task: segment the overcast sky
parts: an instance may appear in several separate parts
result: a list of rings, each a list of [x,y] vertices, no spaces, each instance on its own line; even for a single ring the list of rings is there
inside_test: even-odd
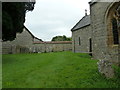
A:
[[[31,32],[35,36],[43,40],[44,41],[49,41],[55,36],[62,35],[66,35],[67,37],[71,37],[72,33],[71,34],[71,29],[85,14],[85,9],[87,9],[89,15],[89,6],[88,2],[91,0],[36,0],[36,2],[34,10],[31,12],[27,12],[26,16],[26,20],[25,25]]]

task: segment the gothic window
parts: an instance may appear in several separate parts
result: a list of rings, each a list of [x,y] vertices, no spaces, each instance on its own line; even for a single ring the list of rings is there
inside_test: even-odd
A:
[[[118,34],[118,29],[117,25],[117,21],[114,17],[114,19],[112,19],[112,26],[113,38],[113,43],[115,44],[119,44],[119,42],[118,37],[119,39]]]
[[[119,42],[120,44],[119,40],[119,36],[120,32],[119,33],[120,25],[120,2],[118,3],[113,3],[108,10],[106,14],[107,14],[107,20],[106,18],[107,22],[107,26],[108,34],[108,39],[107,44],[110,46],[118,46]]]

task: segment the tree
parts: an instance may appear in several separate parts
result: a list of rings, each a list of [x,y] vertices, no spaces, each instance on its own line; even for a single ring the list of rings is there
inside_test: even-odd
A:
[[[56,36],[52,38],[52,41],[71,41],[72,39],[67,37],[64,35],[62,36]]]
[[[35,8],[34,7],[35,2],[3,2],[2,5],[2,40],[5,41],[11,40],[9,41],[11,41],[15,39],[16,37],[16,33],[21,33],[23,31],[25,19],[25,15],[27,11],[31,11]]]

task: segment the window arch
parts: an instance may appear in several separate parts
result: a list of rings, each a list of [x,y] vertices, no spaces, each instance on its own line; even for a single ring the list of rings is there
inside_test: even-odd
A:
[[[119,14],[118,8],[119,10],[120,8],[120,2],[116,2],[116,3],[111,4],[110,8],[108,9],[106,14],[107,14],[106,22],[107,26],[108,39],[107,43],[109,46],[114,45],[118,45],[119,43],[119,29],[118,31],[119,27],[118,29],[118,23],[120,18],[118,14]]]

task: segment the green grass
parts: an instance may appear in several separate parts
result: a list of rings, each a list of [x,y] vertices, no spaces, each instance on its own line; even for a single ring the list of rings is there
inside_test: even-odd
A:
[[[120,86],[118,84],[119,80],[117,79],[107,79],[103,76],[102,76],[98,73],[97,64],[97,60],[91,60],[91,58],[88,54],[84,54],[68,52],[56,52],[54,53],[50,53],[32,54],[21,54],[7,55],[3,55],[3,88],[116,88]]]

